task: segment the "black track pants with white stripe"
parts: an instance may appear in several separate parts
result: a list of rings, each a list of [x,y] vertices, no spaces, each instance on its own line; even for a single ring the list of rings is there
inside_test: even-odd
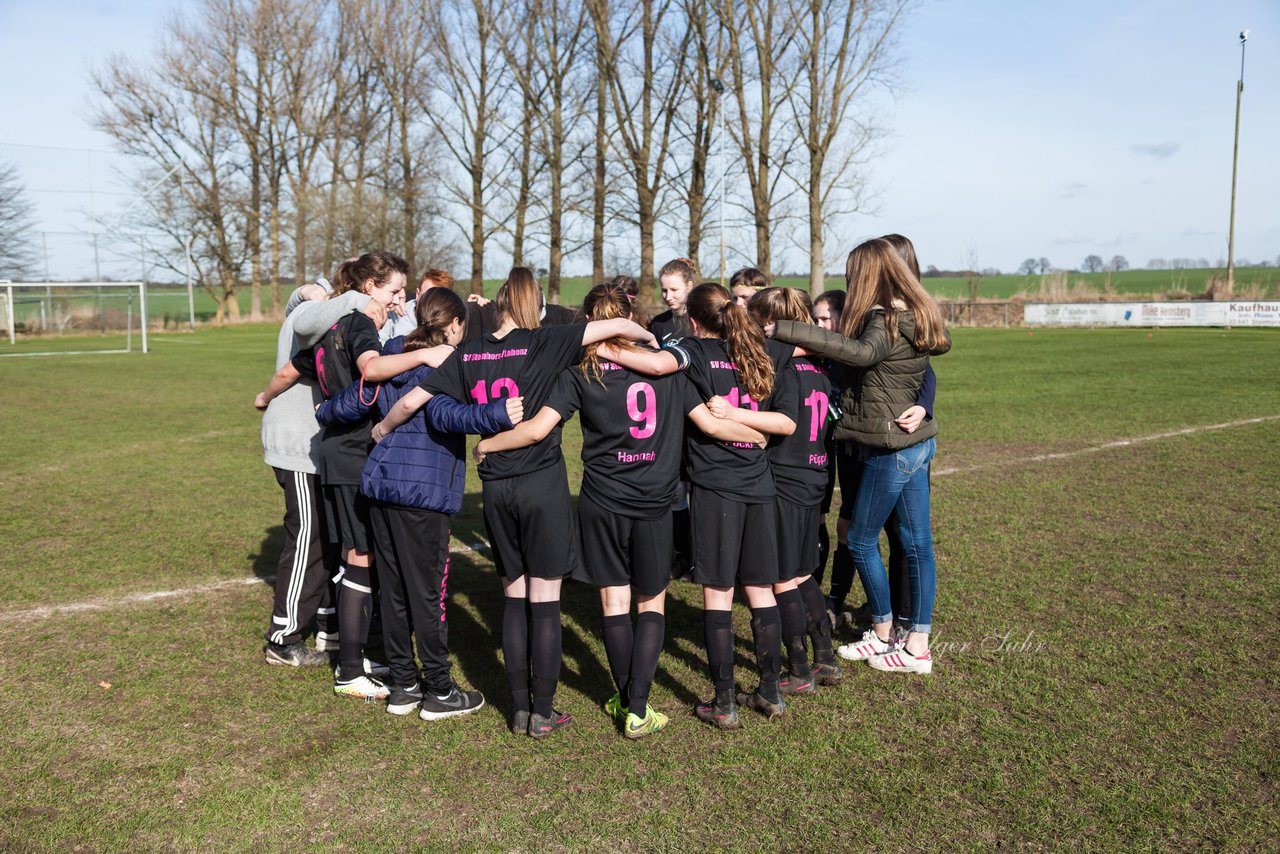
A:
[[[323,514],[321,510],[318,479],[315,475],[272,468],[285,495],[284,544],[277,567],[272,623],[267,633],[267,640],[284,646],[299,641],[320,611],[317,628],[324,630],[333,620],[328,585],[323,532]]]

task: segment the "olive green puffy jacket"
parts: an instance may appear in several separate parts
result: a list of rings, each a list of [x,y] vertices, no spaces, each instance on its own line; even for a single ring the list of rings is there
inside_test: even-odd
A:
[[[917,444],[937,435],[937,419],[929,418],[914,433],[907,433],[895,424],[895,419],[916,402],[930,355],[941,355],[950,349],[949,335],[945,346],[930,353],[916,350],[912,343],[915,330],[913,312],[897,312],[898,336],[892,339],[886,329],[884,309],[874,308],[859,337],[852,339],[807,323],[779,320],[773,338],[803,347],[811,352],[851,368],[846,374],[847,382],[840,403],[844,415],[835,430],[835,439],[882,449],[897,450]]]

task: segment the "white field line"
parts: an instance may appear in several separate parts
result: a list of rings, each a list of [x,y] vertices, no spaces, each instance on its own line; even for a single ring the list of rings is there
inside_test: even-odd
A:
[[[64,614],[116,609],[128,605],[168,599],[184,599],[191,596],[232,588],[260,585],[274,585],[274,575],[265,577],[239,578],[174,590],[142,592],[113,597],[97,597],[77,602],[23,609],[0,611],[0,622],[25,622]],[[463,554],[488,554],[490,546],[482,542],[466,545],[455,540],[451,548],[452,552]]]
[[[1280,415],[1266,416],[1216,424],[1199,426],[1113,441],[1094,446],[1067,451],[1041,454],[969,466],[933,469],[932,476],[944,476],[998,468],[1010,468],[1025,464],[1061,460],[1173,438],[1276,421],[1280,419]]]
[[[24,609],[0,611],[0,622],[22,622],[46,618],[63,614],[112,609],[127,605],[167,599],[182,598],[231,588],[274,583],[273,577],[261,578],[256,577],[234,579],[181,589],[137,593],[114,597],[100,597],[78,602]],[[1016,465],[1061,460],[1183,436],[1272,422],[1280,420],[1280,414],[1209,425],[1204,425],[1108,442],[1098,445],[1069,451],[1041,454],[981,465],[936,469],[932,472],[934,476],[944,476],[996,468],[1008,468]],[[451,544],[451,551],[462,554],[483,554],[490,552],[490,546],[482,541],[467,545],[455,540]]]

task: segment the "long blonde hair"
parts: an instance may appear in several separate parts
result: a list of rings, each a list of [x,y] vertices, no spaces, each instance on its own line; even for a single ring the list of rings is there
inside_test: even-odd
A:
[[[495,298],[500,324],[510,320],[520,329],[537,329],[540,325],[540,317],[542,305],[541,290],[537,280],[532,271],[525,267],[513,267],[506,280],[499,289]]]
[[[754,400],[763,402],[772,394],[774,382],[774,366],[765,348],[763,333],[760,327],[752,321],[745,309],[735,303],[727,290],[714,282],[697,285],[690,293],[687,304],[688,315],[700,329],[724,340],[743,385]]]
[[[886,328],[892,341],[898,337],[897,315],[901,310],[893,304],[898,299],[915,315],[915,332],[912,342],[916,349],[927,352],[944,346],[946,341],[944,321],[936,304],[914,275],[895,247],[888,241],[878,238],[861,243],[850,252],[846,263],[847,300],[841,320],[841,335],[852,338],[858,337],[867,323],[872,309],[878,307],[884,310]]]
[[[632,312],[630,298],[623,288],[610,283],[604,283],[593,287],[585,297],[581,310],[589,322],[617,318],[629,318]],[[628,339],[617,337],[596,343],[587,346],[579,368],[587,381],[597,381],[603,385],[603,374],[599,365],[598,348],[603,344],[608,344],[615,348],[632,350],[636,349],[635,344]]]
[[[747,311],[755,321],[763,327],[778,320],[790,320],[813,324],[812,303],[807,292],[799,289],[786,287],[771,287],[758,291],[748,302]]]

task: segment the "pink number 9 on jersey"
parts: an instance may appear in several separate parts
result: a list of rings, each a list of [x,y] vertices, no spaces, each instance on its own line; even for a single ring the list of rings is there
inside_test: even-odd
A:
[[[629,417],[634,421],[641,422],[642,426],[630,426],[630,435],[636,439],[643,439],[651,437],[656,432],[657,412],[656,394],[652,386],[646,382],[632,383],[627,392],[627,404]]]

